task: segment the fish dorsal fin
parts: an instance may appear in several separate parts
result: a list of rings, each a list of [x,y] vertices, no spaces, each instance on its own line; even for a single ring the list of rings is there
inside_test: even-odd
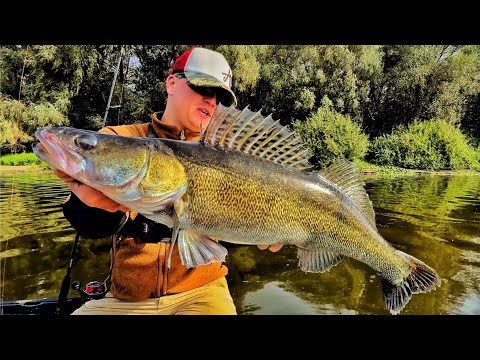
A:
[[[319,175],[334,184],[350,197],[363,211],[367,218],[374,227],[376,227],[375,214],[372,204],[365,189],[365,185],[362,179],[358,166],[354,163],[344,159],[340,159],[333,164],[319,172]]]
[[[249,154],[293,168],[297,170],[304,170],[313,168],[309,161],[310,156],[307,149],[303,143],[295,133],[280,124],[279,120],[274,121],[270,115],[265,117],[261,115],[260,111],[254,112],[248,109],[248,106],[241,110],[236,109],[235,106],[225,107],[219,104],[201,140],[205,145],[224,150],[236,150]]]

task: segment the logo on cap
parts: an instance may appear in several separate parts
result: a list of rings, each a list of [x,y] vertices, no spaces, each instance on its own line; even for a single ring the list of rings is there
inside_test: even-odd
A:
[[[223,81],[228,83],[231,87],[232,79],[232,73],[230,68],[229,68],[227,73],[222,72],[222,75],[224,75],[223,80]]]

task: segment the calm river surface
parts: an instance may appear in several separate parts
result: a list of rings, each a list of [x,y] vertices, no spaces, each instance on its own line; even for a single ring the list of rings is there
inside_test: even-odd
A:
[[[364,176],[366,187],[375,208],[377,226],[382,236],[396,248],[420,259],[437,270],[442,279],[442,286],[429,293],[415,295],[400,314],[443,314],[480,315],[480,175],[424,175],[385,177]],[[69,192],[64,183],[48,172],[0,172],[0,300],[56,298],[65,273],[75,234],[61,212],[61,205]],[[326,273],[319,274],[303,273],[297,266],[296,247],[285,247],[277,253],[259,250],[256,246],[243,246],[230,249],[227,257],[228,279],[238,313],[246,315],[265,314],[388,314],[383,304],[380,281],[374,271],[366,265],[349,257]],[[79,257],[72,270],[72,280],[79,280],[84,284],[89,281],[106,279],[109,269],[109,239],[96,240],[80,239]],[[70,296],[79,295],[71,289]]]

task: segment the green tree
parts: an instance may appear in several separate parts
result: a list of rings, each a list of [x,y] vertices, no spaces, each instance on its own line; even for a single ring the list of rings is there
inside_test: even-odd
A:
[[[341,158],[353,161],[363,159],[368,149],[369,143],[368,136],[362,132],[361,127],[353,121],[349,115],[345,116],[334,110],[331,102],[326,96],[323,100],[323,105],[304,122],[298,120],[293,123],[293,127],[310,150],[314,157],[315,164],[322,168],[329,165],[337,159]]]
[[[27,47],[9,45],[0,45],[0,93],[11,98],[19,99],[19,95],[22,71],[24,61],[28,61],[28,54]]]
[[[102,125],[105,112],[120,53],[120,46],[98,46],[82,46],[80,50],[82,55],[81,71],[83,75],[78,91],[71,98],[71,104],[69,112],[69,118],[73,127],[96,130],[98,130]],[[115,84],[111,105],[118,105],[122,82],[119,75]],[[109,111],[106,124],[116,124],[119,112],[119,109]],[[126,71],[124,67],[118,72],[123,75]]]
[[[406,125],[417,119],[424,120],[436,117],[440,117],[452,123],[459,123],[467,108],[468,99],[479,92],[479,84],[480,58],[469,46],[429,45],[388,45],[382,47],[384,68],[383,76],[373,79],[369,105],[365,110],[364,119],[367,131],[374,135],[388,133],[397,125],[402,124]]]
[[[468,134],[473,137],[480,148],[480,93],[470,97],[467,101],[467,108],[464,116],[462,120],[461,125],[462,129]]]
[[[144,121],[148,120],[151,113],[161,110],[165,107],[166,96],[165,87],[165,80],[172,65],[176,58],[191,46],[185,45],[140,45],[132,47],[139,65],[131,69],[134,85],[133,96],[136,104],[132,107],[130,119],[126,118],[126,122],[133,121]]]
[[[17,152],[26,149],[26,144],[34,140],[33,134],[38,127],[47,127],[67,125],[68,121],[53,105],[47,102],[39,104],[30,103],[28,106],[24,102],[12,99],[4,96],[0,96],[0,148],[3,153]]]
[[[290,123],[294,118],[303,119],[321,105],[321,101],[325,96],[330,99],[335,110],[343,114],[351,116],[356,122],[361,123],[363,104],[368,102],[370,78],[379,74],[382,68],[380,46],[354,46],[332,45],[325,46],[299,45],[292,46],[274,45],[272,46],[256,46],[252,47],[260,68],[260,77],[247,100],[256,109],[262,108],[265,112],[272,113],[286,123]]]
[[[371,146],[372,160],[376,164],[398,166],[403,168],[437,170],[456,170],[469,169],[480,170],[479,153],[472,147],[467,138],[461,131],[459,127],[443,119],[433,119],[426,121],[415,120],[407,126],[401,125],[397,126],[391,134],[377,137]]]

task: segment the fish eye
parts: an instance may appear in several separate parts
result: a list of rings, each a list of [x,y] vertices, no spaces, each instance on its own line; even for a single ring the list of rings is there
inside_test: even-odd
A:
[[[78,135],[74,140],[75,145],[82,149],[87,150],[88,150],[96,146],[98,142],[96,136],[92,135]]]

